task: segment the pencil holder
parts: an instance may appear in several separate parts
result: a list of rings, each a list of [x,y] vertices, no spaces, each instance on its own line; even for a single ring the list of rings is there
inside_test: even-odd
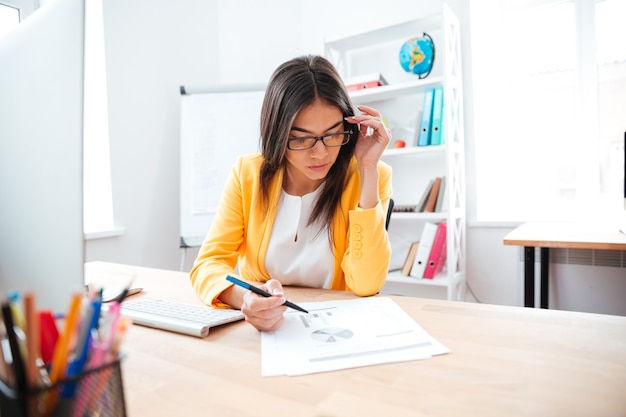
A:
[[[126,417],[125,402],[120,363],[121,357],[114,361],[100,367],[89,370],[73,378],[68,378],[48,387],[29,390],[23,393],[8,387],[0,380],[0,417]],[[69,398],[62,395],[63,387],[72,384],[73,395]]]

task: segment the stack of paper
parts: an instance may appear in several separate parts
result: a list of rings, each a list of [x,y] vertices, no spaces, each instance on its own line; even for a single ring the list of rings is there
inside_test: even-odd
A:
[[[278,331],[262,333],[262,376],[291,375],[298,375],[386,363],[409,361],[429,358],[434,355],[447,353],[451,351],[433,338],[389,297],[371,297],[358,299],[322,302],[298,303],[310,312],[307,314],[289,310],[285,315],[286,321]]]

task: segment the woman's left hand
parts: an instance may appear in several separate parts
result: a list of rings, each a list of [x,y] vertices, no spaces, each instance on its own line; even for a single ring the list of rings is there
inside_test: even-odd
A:
[[[360,129],[355,149],[355,156],[361,168],[366,169],[376,169],[379,160],[391,140],[391,132],[383,123],[380,112],[373,108],[364,105],[360,105],[356,107],[361,111],[360,115],[351,116],[345,119],[350,123],[360,124]]]

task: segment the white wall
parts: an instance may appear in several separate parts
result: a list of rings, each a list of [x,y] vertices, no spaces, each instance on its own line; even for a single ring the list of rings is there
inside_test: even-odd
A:
[[[394,0],[394,6],[381,7],[377,1],[358,1],[226,0],[213,1],[195,0],[166,1],[162,0],[106,0],[103,5],[106,49],[114,209],[115,222],[126,231],[121,237],[88,241],[87,246],[87,260],[102,260],[178,270],[180,259],[179,248],[179,86],[266,82],[277,65],[297,55],[323,52],[323,37],[357,31],[393,23],[423,14],[432,14],[440,9],[440,2],[405,0]]]
[[[205,84],[211,80],[218,81],[220,71],[219,64],[217,3],[209,1],[187,1],[144,0],[140,1],[108,0],[103,3],[108,86],[114,216],[117,224],[126,230],[122,237],[89,241],[87,245],[87,260],[101,260],[163,268],[176,269],[178,265],[179,220],[179,85]]]
[[[101,260],[177,270],[180,264],[179,239],[179,86],[265,82],[278,64],[294,56],[309,53],[323,53],[323,41],[326,36],[337,36],[439,12],[442,0],[393,0],[382,3],[372,0],[319,1],[305,0],[180,0],[175,2],[162,0],[108,0],[104,2],[114,207],[116,222],[126,230],[124,236],[87,242],[87,260]],[[513,227],[494,227],[471,225],[471,217],[467,235],[468,283],[481,302],[521,306],[521,272],[519,268],[519,248],[502,245],[502,239]],[[456,0],[448,2],[459,18],[462,28],[465,116],[466,121],[468,209],[472,215],[474,189],[473,172],[472,72],[469,39],[469,0]],[[557,306],[585,310],[588,289],[571,285]],[[611,284],[604,297],[612,297],[613,306],[626,295],[626,279],[622,286]],[[602,277],[603,271],[596,279],[596,287],[602,288],[605,282],[616,283],[613,277]],[[188,269],[197,251],[188,250],[186,265]],[[564,288],[567,283],[561,276],[558,288]],[[623,273],[613,268],[610,274]]]

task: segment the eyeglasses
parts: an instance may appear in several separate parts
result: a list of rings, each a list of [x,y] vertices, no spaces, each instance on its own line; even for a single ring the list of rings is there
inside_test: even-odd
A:
[[[353,132],[352,130],[348,131],[338,132],[316,137],[312,136],[289,138],[287,145],[288,149],[293,150],[306,150],[314,147],[319,140],[327,147],[336,147],[344,145],[348,143]]]

